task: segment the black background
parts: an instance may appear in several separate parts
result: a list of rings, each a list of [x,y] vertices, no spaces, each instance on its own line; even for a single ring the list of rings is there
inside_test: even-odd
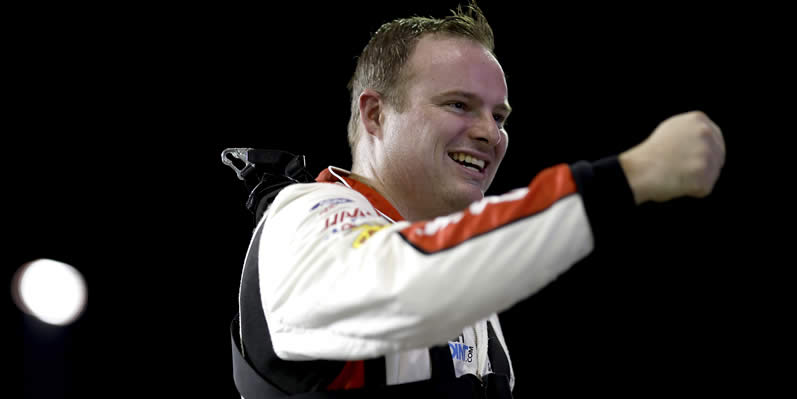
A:
[[[83,397],[90,393],[118,396],[234,397],[228,331],[253,218],[243,209],[246,193],[231,169],[220,163],[220,152],[227,147],[276,148],[307,155],[314,174],[327,165],[351,166],[345,135],[350,102],[346,88],[360,50],[383,21],[412,14],[442,16],[457,2],[391,4],[259,7],[216,6],[69,8],[34,7],[9,11],[4,61],[6,94],[3,174],[5,182],[4,269],[8,282],[17,266],[36,258],[52,258],[75,265],[89,284],[89,305],[83,317],[70,327],[55,330],[25,316],[8,301],[10,367],[21,375],[8,387],[25,388],[27,397]],[[753,139],[765,133],[753,130],[750,117],[763,108],[779,67],[770,57],[783,52],[778,10],[704,10],[683,6],[605,9],[521,7],[492,2],[482,4],[496,34],[496,53],[507,75],[513,114],[508,126],[511,146],[490,194],[498,194],[527,184],[541,169],[558,163],[597,159],[621,152],[642,141],[661,121],[677,113],[703,109],[723,130],[728,150],[726,167],[711,197],[644,205],[629,225],[617,227],[617,242],[596,252],[544,290],[500,315],[517,375],[516,398],[551,391],[559,396],[579,390],[632,394],[767,390],[780,376],[761,359],[774,352],[767,344],[770,315],[766,309],[783,292],[766,289],[765,272],[750,272],[769,264],[761,252],[753,260],[746,248],[759,232],[745,224],[753,219],[751,198],[765,185],[763,176],[753,170]]]

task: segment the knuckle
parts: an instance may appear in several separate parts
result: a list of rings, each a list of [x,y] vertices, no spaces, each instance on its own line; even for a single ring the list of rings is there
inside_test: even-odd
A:
[[[698,128],[698,132],[701,138],[706,139],[711,139],[713,135],[713,130],[711,126],[706,123],[704,123]]]

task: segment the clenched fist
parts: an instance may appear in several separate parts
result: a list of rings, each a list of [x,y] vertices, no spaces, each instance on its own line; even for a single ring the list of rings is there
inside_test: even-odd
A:
[[[620,155],[619,160],[626,174],[637,204],[643,203],[650,200],[660,202],[684,196],[704,197],[710,194],[718,178],[725,161],[725,145],[722,133],[718,126],[702,112],[696,111],[674,116],[662,122],[646,140]]]

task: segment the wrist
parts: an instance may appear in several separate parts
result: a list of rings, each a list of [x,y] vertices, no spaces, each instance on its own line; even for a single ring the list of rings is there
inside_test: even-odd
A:
[[[623,170],[634,197],[635,203],[639,205],[649,200],[649,198],[644,171],[645,170],[644,163],[639,161],[634,155],[633,150],[629,150],[619,155],[618,160]]]

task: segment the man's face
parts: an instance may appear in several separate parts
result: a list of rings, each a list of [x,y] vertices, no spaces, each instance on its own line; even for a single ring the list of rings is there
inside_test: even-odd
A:
[[[479,43],[460,38],[450,38],[432,35],[421,38],[408,62],[409,80],[406,86],[404,112],[398,112],[389,106],[385,111],[383,169],[389,169],[390,185],[400,184],[401,189],[409,192],[414,205],[448,213],[462,209],[473,202],[482,199],[491,183],[507,149],[508,137],[503,124],[510,111],[508,103],[506,82],[502,68],[492,54]]]

